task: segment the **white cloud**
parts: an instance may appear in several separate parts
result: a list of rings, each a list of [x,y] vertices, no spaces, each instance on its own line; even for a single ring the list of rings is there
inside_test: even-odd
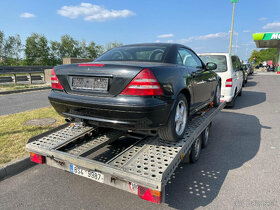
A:
[[[24,13],[23,13],[19,16],[22,18],[32,18],[37,17],[35,15],[31,13],[26,12]]]
[[[258,19],[260,20],[258,21],[265,21],[269,18],[264,17],[262,17]]]
[[[163,35],[158,35],[157,38],[169,38],[174,37],[174,34],[161,34]]]
[[[156,43],[160,43],[160,40],[155,40]]]
[[[197,36],[190,37],[186,39],[182,39],[178,41],[182,43],[187,43],[195,41],[202,41],[211,39],[226,38],[229,36],[229,33],[223,32],[218,32],[220,33],[209,34],[205,35]]]
[[[232,48],[240,48],[240,46],[238,45],[232,45]]]
[[[269,23],[263,26],[263,29],[267,30],[267,29],[271,30],[269,29],[276,30],[280,30],[280,22],[272,22],[274,23]]]
[[[243,30],[244,33],[246,33],[250,32],[250,30]]]
[[[173,43],[175,41],[171,40],[168,40],[167,43]]]
[[[59,10],[57,12],[59,15],[73,19],[80,17],[82,17],[87,21],[98,21],[100,22],[114,19],[119,18],[124,18],[135,15],[132,11],[124,9],[125,10],[108,10],[101,6],[92,4],[90,3],[82,3],[78,6],[64,6]]]

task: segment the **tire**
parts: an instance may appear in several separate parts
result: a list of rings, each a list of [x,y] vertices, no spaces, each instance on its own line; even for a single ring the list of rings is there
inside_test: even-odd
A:
[[[238,96],[242,96],[242,87],[240,91],[238,94]]]
[[[235,106],[236,92],[238,90],[235,90],[235,93],[233,98],[232,101],[227,103],[226,106],[232,108]]]
[[[245,85],[245,80],[243,80],[242,85],[243,88]]]
[[[205,129],[202,134],[202,148],[208,147],[207,146],[208,142],[210,133],[210,123]]]
[[[195,141],[192,146],[191,149],[190,158],[190,162],[193,163],[197,162],[200,156],[201,147],[202,143],[201,138],[201,134]]]
[[[188,118],[188,103],[186,98],[183,94],[179,94],[174,105],[174,107],[170,114],[168,122],[166,126],[159,128],[158,133],[159,137],[163,140],[170,141],[174,141],[172,142],[178,141],[183,138],[187,126]],[[182,112],[182,107],[184,107],[184,109]]]
[[[221,89],[220,83],[220,81],[216,87],[216,90],[213,102],[214,107],[218,107],[220,104]]]

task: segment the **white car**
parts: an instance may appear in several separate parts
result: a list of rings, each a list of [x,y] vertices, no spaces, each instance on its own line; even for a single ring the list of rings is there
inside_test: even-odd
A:
[[[226,101],[228,106],[234,106],[234,104],[236,96],[241,96],[242,92],[243,76],[240,59],[236,55],[232,55],[228,53],[201,53],[203,54],[199,54],[200,58],[205,62],[203,63],[212,62],[213,62],[217,64],[217,68],[218,69],[214,70],[221,78],[221,100],[222,102]]]

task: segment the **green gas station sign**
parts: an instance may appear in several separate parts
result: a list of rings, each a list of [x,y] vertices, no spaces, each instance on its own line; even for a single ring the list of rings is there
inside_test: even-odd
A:
[[[239,0],[231,0],[231,3],[238,3]]]
[[[253,38],[255,41],[266,40],[280,40],[280,33],[255,33],[254,35],[253,33]]]

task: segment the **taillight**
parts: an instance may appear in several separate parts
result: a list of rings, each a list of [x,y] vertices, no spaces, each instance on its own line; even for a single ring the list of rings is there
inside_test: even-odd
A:
[[[148,188],[140,186],[138,186],[138,196],[143,199],[154,203],[159,204],[161,203],[161,193],[160,191],[152,190]]]
[[[31,161],[36,163],[43,164],[45,163],[45,157],[41,155],[40,155],[30,152],[30,159]]]
[[[233,82],[232,84],[232,78],[228,78],[230,79],[227,79],[225,83],[225,87],[232,87]]]
[[[135,95],[139,96],[158,95],[163,95],[163,92],[161,87],[153,73],[148,69],[143,69],[127,86],[122,92],[121,94],[124,95]]]
[[[51,85],[52,89],[64,90],[62,89],[64,89],[58,79],[55,73],[54,69],[53,69],[51,77]]]

